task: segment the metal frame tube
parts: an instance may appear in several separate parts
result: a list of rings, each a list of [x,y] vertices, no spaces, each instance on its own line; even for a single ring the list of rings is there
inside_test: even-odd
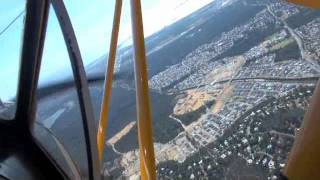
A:
[[[63,1],[61,0],[51,0],[51,2],[58,18],[59,22],[63,35],[67,48],[72,68],[79,100],[80,108],[82,117],[83,127],[86,145],[87,157],[88,163],[89,179],[93,180],[100,179],[100,165],[98,155],[96,133],[97,133],[96,126],[94,119],[93,111],[91,101],[88,84],[84,67],[80,51],[74,31],[67,11]]]
[[[19,79],[17,97],[17,103],[16,120],[21,121],[18,126],[22,128],[25,131],[29,132],[35,121],[36,107],[36,91],[38,83],[43,50],[44,43],[46,35],[46,31],[48,18],[49,8],[49,3],[47,0],[43,1],[35,0],[28,0],[27,3],[27,9],[25,21],[26,26],[24,29],[23,41],[23,45],[21,55],[22,59],[20,65]]]
[[[103,97],[100,114],[100,119],[98,128],[97,141],[98,145],[99,157],[102,164],[103,157],[103,153],[105,138],[105,134],[107,126],[108,118],[110,103],[112,88],[113,75],[114,71],[114,67],[118,42],[118,37],[120,25],[121,14],[122,4],[122,0],[116,0],[115,7],[112,33],[109,51],[108,61],[106,74],[105,75],[104,90]]]
[[[19,144],[19,146],[13,146],[6,144],[9,148],[9,153],[4,156],[5,158],[9,157],[21,161],[18,168],[11,169],[18,172],[13,172],[13,178],[29,178],[35,175],[33,172],[37,170],[42,171],[41,174],[46,174],[49,179],[58,179],[67,178],[67,175],[50,155],[46,149],[37,140],[33,133],[33,129],[36,119],[37,102],[36,95],[42,58],[43,50],[47,27],[49,12],[49,0],[28,0],[26,6],[26,14],[24,22],[25,23],[23,35],[23,43],[22,47],[18,87],[17,98],[17,109],[15,119],[14,121],[8,121],[7,127],[4,128],[11,132],[6,133],[13,144]],[[19,174],[19,170],[24,169],[27,164],[27,170],[31,171],[27,177],[17,176],[15,174]],[[25,154],[15,158],[17,152],[20,152],[21,149]],[[22,161],[28,161],[25,156],[34,161],[30,164]],[[10,178],[10,169],[7,173],[9,180]],[[7,171],[6,168],[1,170]]]
[[[135,79],[136,93],[137,114],[138,128],[138,132],[140,155],[140,165],[141,179],[156,179],[154,150],[153,143],[152,123],[149,93],[148,84],[147,65],[146,60],[144,38],[143,25],[141,8],[141,4],[140,0],[131,0],[131,12],[132,30],[134,50]]]

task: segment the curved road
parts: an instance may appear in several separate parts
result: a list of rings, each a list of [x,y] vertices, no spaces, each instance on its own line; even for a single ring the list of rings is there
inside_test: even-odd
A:
[[[284,27],[284,28],[288,30],[290,34],[296,41],[300,50],[301,57],[313,65],[314,70],[317,70],[315,71],[320,72],[320,68],[319,64],[318,64],[308,56],[305,54],[307,54],[305,50],[303,42],[301,38],[287,23],[287,22],[275,15],[271,10],[269,5],[266,6],[269,13],[277,20],[283,23]]]

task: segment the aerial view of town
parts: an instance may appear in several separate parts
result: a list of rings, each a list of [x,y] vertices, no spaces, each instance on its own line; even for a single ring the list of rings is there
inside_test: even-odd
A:
[[[301,124],[314,89],[320,75],[320,12],[291,4],[283,1],[263,0],[237,0],[221,1],[217,0],[193,14],[183,21],[190,21],[181,32],[167,37],[167,41],[155,42],[151,38],[146,40],[148,50],[149,66],[149,84],[151,92],[154,118],[154,136],[158,179],[277,179],[285,166],[286,160],[296,134]],[[104,165],[105,169],[105,174],[113,178],[130,177],[134,179],[139,177],[139,152],[136,137],[137,129],[135,121],[131,121],[113,136],[108,138],[106,144],[112,153],[106,151],[106,156],[113,154]],[[130,89],[130,84],[120,77],[113,86]],[[175,60],[165,54],[169,52],[175,55]],[[167,61],[165,65],[152,61]],[[152,38],[162,38],[160,33]],[[189,49],[181,46],[193,46]]]
[[[296,5],[280,0],[215,0],[187,16],[145,38],[148,68],[149,86],[152,113],[153,137],[158,179],[184,179],[273,180],[278,179],[285,168],[288,156],[312,98],[313,93],[320,76],[320,11]],[[137,127],[133,54],[133,47],[129,45],[118,48],[110,108],[109,112],[103,163],[103,176],[109,179],[139,179],[140,175],[138,132]],[[35,137],[40,137],[38,141],[50,150],[50,142],[43,137],[43,129],[55,136],[65,150],[64,154],[68,154],[83,178],[88,177],[88,166],[85,154],[86,144],[82,130],[81,111],[76,90],[73,86],[72,70],[68,73],[56,73],[65,82],[51,82],[48,86],[40,85],[37,90],[37,109],[34,130]],[[103,92],[107,53],[85,67],[88,79],[95,120],[98,125]],[[11,119],[15,112],[14,98],[12,102],[0,101],[0,119]]]

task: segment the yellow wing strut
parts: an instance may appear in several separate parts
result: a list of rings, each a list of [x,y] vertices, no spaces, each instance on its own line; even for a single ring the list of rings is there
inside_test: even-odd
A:
[[[138,133],[140,156],[141,179],[145,180],[146,179],[151,180],[156,179],[155,162],[153,142],[152,124],[149,92],[148,83],[147,67],[146,60],[144,39],[143,24],[142,19],[141,4],[140,0],[131,0],[131,8],[132,28],[134,52],[135,70],[135,77],[137,109]],[[105,80],[105,87],[100,117],[98,132],[97,137],[100,162],[103,160],[103,153],[105,138],[105,134],[109,110],[113,75],[117,45],[121,14],[122,0],[117,0],[115,9],[113,26],[111,42],[110,46],[108,63]]]
[[[150,179],[156,179],[155,167],[155,163],[153,141],[152,125],[149,93],[148,84],[148,80],[146,59],[145,50],[144,37],[142,15],[141,8],[141,4],[140,0],[131,0],[131,12],[132,30],[134,49],[135,73],[136,96],[137,102],[137,112],[138,130],[138,134],[140,154],[140,164],[141,180]]]
[[[103,153],[105,138],[105,134],[107,123],[108,116],[109,112],[110,101],[112,88],[112,84],[114,68],[118,41],[118,37],[120,24],[121,14],[122,4],[122,0],[116,0],[115,7],[114,17],[113,22],[113,26],[111,39],[109,53],[107,68],[105,78],[104,91],[101,109],[100,114],[100,119],[98,129],[97,139],[98,147],[98,151],[100,162],[104,161],[103,160]]]

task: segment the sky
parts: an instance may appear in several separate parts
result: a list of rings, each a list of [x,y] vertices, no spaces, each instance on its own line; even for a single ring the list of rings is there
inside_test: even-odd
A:
[[[112,27],[113,14],[115,4],[115,0],[64,0],[65,4],[72,22],[78,42],[83,60],[85,65],[89,64],[95,60],[108,52],[109,45]],[[4,33],[0,37],[0,98],[5,101],[9,100],[16,95],[19,68],[24,16],[22,16]],[[141,0],[142,6],[145,38],[200,8],[214,0]],[[50,80],[56,73],[66,69],[71,71],[71,67],[67,51],[61,31],[56,17],[52,7],[50,7],[49,20],[47,31],[40,74],[40,84]],[[0,10],[0,31],[6,27],[25,7],[25,0],[8,0],[6,1],[1,1]],[[123,9],[121,19],[119,38],[119,43],[126,42],[126,44],[131,42],[130,0],[123,0]]]

